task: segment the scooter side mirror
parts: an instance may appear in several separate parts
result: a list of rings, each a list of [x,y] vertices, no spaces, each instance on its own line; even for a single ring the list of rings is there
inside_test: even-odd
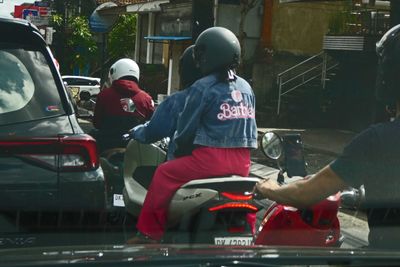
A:
[[[260,146],[262,151],[267,158],[274,161],[276,164],[279,170],[277,181],[281,184],[284,182],[284,172],[285,172],[280,163],[280,158],[282,157],[283,151],[283,141],[281,137],[277,134],[273,132],[267,132],[263,134],[263,135],[260,142]]]
[[[262,136],[261,141],[261,147],[262,151],[265,155],[269,159],[277,161],[282,155],[283,151],[283,145],[281,137],[277,134],[273,132],[267,132]]]
[[[306,168],[305,157],[304,159],[303,143],[300,134],[296,133],[288,133],[283,136],[283,151],[285,158],[285,169],[287,173],[288,177],[299,176],[305,177],[307,175]]]

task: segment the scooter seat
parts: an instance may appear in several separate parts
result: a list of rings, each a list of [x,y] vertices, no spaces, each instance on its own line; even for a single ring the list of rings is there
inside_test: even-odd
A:
[[[260,178],[253,177],[231,176],[226,177],[219,177],[193,180],[183,185],[181,188],[201,188],[212,189],[218,191],[238,191],[236,190],[245,191],[251,191],[254,187],[257,182],[260,181]]]

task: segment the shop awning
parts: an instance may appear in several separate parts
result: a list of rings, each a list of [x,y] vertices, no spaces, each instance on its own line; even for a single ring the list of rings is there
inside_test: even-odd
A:
[[[143,38],[152,42],[163,42],[180,41],[190,40],[193,38],[190,36],[148,36]]]
[[[327,1],[325,0],[279,0],[279,3],[285,3],[300,2],[318,2]]]
[[[169,0],[155,0],[157,1],[146,2],[142,2],[134,4],[131,4],[123,6],[119,6],[108,8],[102,9],[98,11],[101,15],[117,15],[127,13],[142,13],[155,12],[159,12],[161,11],[160,4],[167,3],[169,3]]]
[[[142,13],[153,12],[157,12],[161,11],[160,4],[167,3],[169,3],[169,0],[160,0],[156,1],[153,1],[142,3],[128,5],[125,10],[129,13]]]

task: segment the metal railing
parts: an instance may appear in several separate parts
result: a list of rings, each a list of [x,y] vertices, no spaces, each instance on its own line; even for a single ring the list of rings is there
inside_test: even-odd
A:
[[[332,69],[339,64],[335,62],[331,62],[326,53],[322,51],[322,52],[307,59],[277,75],[277,84],[279,91],[278,98],[277,111],[277,115],[281,114],[280,113],[282,98],[283,96],[308,83],[320,77],[321,79],[321,86],[324,90],[327,77],[327,72]]]

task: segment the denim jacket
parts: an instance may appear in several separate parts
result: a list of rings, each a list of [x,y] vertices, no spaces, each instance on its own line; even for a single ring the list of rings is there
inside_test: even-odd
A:
[[[175,141],[179,150],[185,150],[185,147],[192,144],[204,146],[230,148],[257,148],[257,129],[255,117],[255,96],[249,84],[243,79],[235,75],[233,80],[225,81],[221,81],[216,74],[211,74],[195,82],[188,90],[188,95],[186,99],[185,106],[178,120],[177,131],[175,135]]]
[[[142,143],[151,143],[160,140],[165,137],[170,137],[170,139],[167,156],[168,160],[173,159],[173,154],[175,150],[175,144],[173,140],[174,134],[176,130],[177,121],[179,114],[182,110],[185,103],[185,99],[187,95],[187,89],[168,96],[156,109],[150,121],[149,121],[132,129],[132,134],[134,139]]]

